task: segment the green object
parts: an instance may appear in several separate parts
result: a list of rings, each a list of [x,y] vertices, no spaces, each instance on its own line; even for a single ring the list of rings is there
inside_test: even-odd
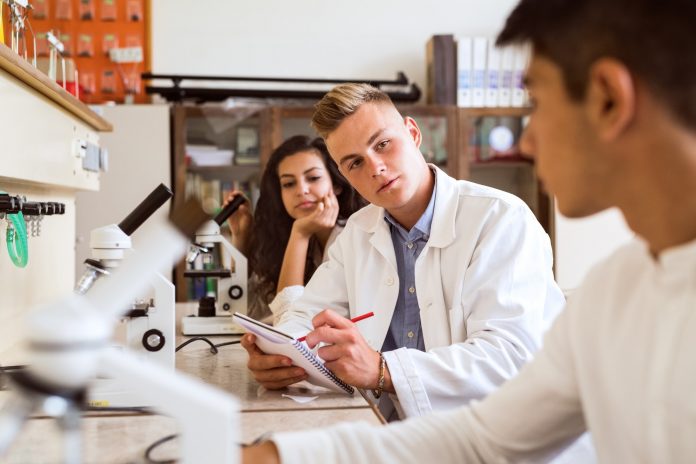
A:
[[[6,237],[8,253],[15,266],[22,268],[26,267],[28,260],[28,250],[26,224],[22,213],[21,211],[16,214],[8,214],[7,216],[11,223],[7,228]]]
[[[12,261],[16,266],[21,268],[26,267],[28,260],[28,251],[26,223],[21,211],[15,214],[6,214],[9,222],[6,233],[6,239],[8,252]],[[1,190],[0,193],[7,193]]]
[[[217,282],[215,278],[205,277],[205,286],[206,296],[217,297]],[[204,269],[208,270],[212,270],[214,267],[214,263],[210,262],[204,264]]]

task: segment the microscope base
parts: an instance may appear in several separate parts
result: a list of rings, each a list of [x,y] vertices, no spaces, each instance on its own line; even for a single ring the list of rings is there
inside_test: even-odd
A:
[[[244,329],[239,325],[234,322],[231,316],[216,316],[210,317],[186,316],[181,319],[182,334],[187,335],[240,335],[245,333]]]
[[[101,407],[106,408],[123,407],[128,408],[151,407],[152,405],[143,400],[142,395],[138,393],[137,389],[132,386],[128,386],[114,379],[99,378],[92,381],[88,387],[87,402],[88,406],[97,408]]]

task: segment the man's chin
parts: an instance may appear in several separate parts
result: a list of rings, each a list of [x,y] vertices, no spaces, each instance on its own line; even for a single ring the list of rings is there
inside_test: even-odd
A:
[[[563,216],[567,218],[574,219],[584,218],[598,213],[608,208],[609,207],[601,207],[586,205],[577,205],[579,204],[572,205],[568,204],[556,199],[556,204],[559,211]]]

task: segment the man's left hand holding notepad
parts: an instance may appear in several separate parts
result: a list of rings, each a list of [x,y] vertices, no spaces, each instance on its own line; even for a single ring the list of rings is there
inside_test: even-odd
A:
[[[249,352],[249,361],[248,366],[258,382],[268,389],[279,389],[303,380],[340,392],[353,393],[353,388],[342,381],[324,366],[323,362],[310,351],[305,343],[299,341],[277,329],[237,313],[234,316],[236,322],[243,326],[248,333],[244,335],[241,345]]]

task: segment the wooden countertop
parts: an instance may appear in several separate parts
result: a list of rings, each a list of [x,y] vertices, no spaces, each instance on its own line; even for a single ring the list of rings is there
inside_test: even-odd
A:
[[[102,132],[109,132],[113,129],[111,124],[93,111],[86,105],[65,90],[21,57],[16,54],[4,44],[0,44],[0,68],[40,93],[96,130]]]
[[[321,393],[317,399],[308,403],[297,403],[282,394],[315,395],[310,391],[294,390],[270,391],[263,389],[254,381],[246,367],[247,353],[238,345],[220,347],[217,354],[210,353],[208,344],[196,341],[181,349],[176,355],[177,370],[193,375],[236,396],[240,403],[240,442],[249,443],[267,432],[282,432],[327,427],[344,421],[359,421],[375,426],[382,424],[383,419],[369,402],[357,392],[352,396],[335,393]],[[82,461],[90,463],[105,463],[144,462],[143,457],[146,448],[159,439],[178,432],[179,428],[174,419],[160,415],[100,412],[86,414],[81,421]],[[7,454],[1,458],[3,463],[52,463],[61,461],[63,440],[55,420],[42,416],[29,420]],[[153,454],[153,459],[176,459],[179,455],[179,441],[176,439],[161,445]],[[210,337],[214,343],[237,339],[238,337]],[[0,392],[0,408],[10,397],[9,392]],[[179,317],[185,313],[186,305],[176,305]],[[177,345],[187,338],[177,334]]]

